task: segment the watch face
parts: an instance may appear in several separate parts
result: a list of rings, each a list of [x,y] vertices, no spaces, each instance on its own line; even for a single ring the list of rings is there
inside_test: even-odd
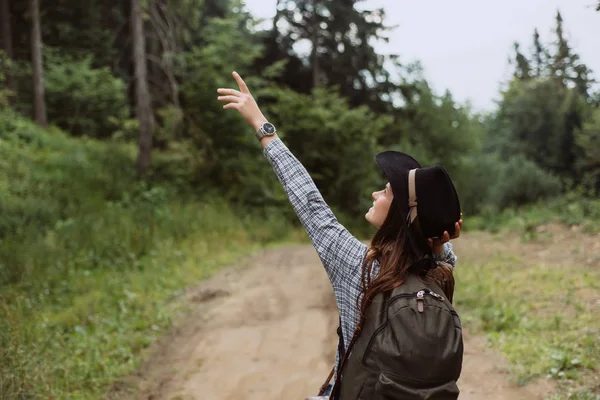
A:
[[[273,124],[269,123],[265,123],[262,127],[264,132],[267,134],[274,134],[276,130]]]

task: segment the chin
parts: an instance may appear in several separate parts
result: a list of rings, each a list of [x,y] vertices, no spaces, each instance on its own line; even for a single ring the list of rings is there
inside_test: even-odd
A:
[[[372,217],[369,212],[365,214],[365,220],[377,228],[377,226],[373,220]]]

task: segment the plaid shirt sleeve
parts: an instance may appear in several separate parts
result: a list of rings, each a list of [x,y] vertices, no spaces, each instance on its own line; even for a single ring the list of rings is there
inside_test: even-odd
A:
[[[457,256],[454,254],[452,245],[450,242],[446,242],[443,249],[442,253],[436,257],[438,260],[449,264],[453,269],[455,265],[457,260]]]
[[[314,182],[304,167],[283,143],[280,139],[276,139],[267,146],[264,151],[265,156],[270,162],[296,213],[312,242],[332,283],[337,287],[346,276],[351,276],[359,273],[362,261],[366,252],[367,246],[361,242],[339,223],[333,213],[324,200]]]
[[[265,156],[270,162],[294,209],[315,247],[332,281],[337,277],[339,272],[350,265],[354,267],[357,259],[362,260],[366,252],[366,246],[356,239],[339,223],[319,192],[314,182],[304,167],[283,143],[280,139],[276,139],[268,145],[264,151]],[[448,242],[444,246],[442,253],[437,257],[439,261],[443,261],[454,267],[457,258],[452,249],[452,244]]]

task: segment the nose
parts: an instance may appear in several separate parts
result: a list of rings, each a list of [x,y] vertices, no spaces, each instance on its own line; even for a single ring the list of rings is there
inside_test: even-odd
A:
[[[372,195],[373,199],[376,200],[377,200],[379,192],[373,192]]]

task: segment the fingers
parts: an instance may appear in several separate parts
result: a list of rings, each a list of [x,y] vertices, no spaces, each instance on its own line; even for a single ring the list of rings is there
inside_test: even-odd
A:
[[[240,102],[240,98],[236,96],[219,96],[217,99],[217,100],[222,101],[232,102],[236,103]]]
[[[446,231],[444,231],[444,233],[441,237],[431,238],[428,239],[428,244],[431,246],[436,245],[440,245],[445,243],[449,241],[450,240],[450,236],[448,232]]]
[[[451,235],[446,231],[444,231],[443,235],[439,237],[435,238],[429,238],[428,243],[430,247],[435,246],[439,246],[444,244],[448,242],[452,239],[455,239],[459,237],[463,225],[463,221],[462,219],[455,223],[455,229],[453,234]]]
[[[452,236],[452,239],[455,239],[459,237],[460,236],[461,224],[457,223],[455,223],[455,228],[454,232]]]
[[[238,84],[242,93],[248,94],[250,93],[248,88],[246,84],[239,74],[236,72],[231,73]]]
[[[238,109],[239,105],[239,103],[229,103],[225,105],[224,104],[223,109]]]
[[[239,91],[234,89],[224,88],[220,88],[216,91],[220,94],[225,95],[242,96],[242,93]]]
[[[462,229],[463,224],[463,220],[461,218],[455,225],[455,232],[452,238],[454,239],[459,237]]]
[[[443,237],[443,243],[445,243],[449,241],[450,241],[450,234],[446,231],[445,230]]]

